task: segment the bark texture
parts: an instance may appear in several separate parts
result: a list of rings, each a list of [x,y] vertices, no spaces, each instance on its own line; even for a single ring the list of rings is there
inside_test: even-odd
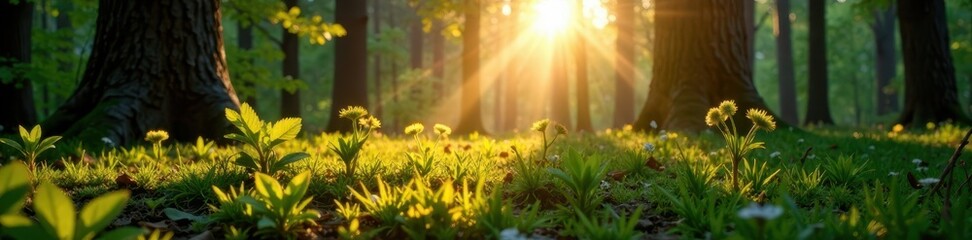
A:
[[[753,38],[752,29],[745,16],[752,13],[752,9],[747,7],[743,0],[660,0],[656,2],[656,30],[653,75],[648,98],[634,126],[638,129],[650,129],[650,121],[656,121],[661,128],[692,131],[699,131],[707,128],[703,119],[708,109],[717,105],[724,100],[735,100],[741,112],[751,108],[767,109],[763,100],[758,94],[752,81],[751,50]],[[743,115],[737,112],[736,116],[738,124],[748,124]]]
[[[793,52],[791,34],[791,23],[789,18],[790,12],[790,4],[789,0],[776,0],[776,14],[774,15],[775,25],[775,32],[777,48],[777,61],[779,85],[780,114],[783,120],[791,124],[799,124],[794,67],[793,60]]]
[[[808,64],[809,74],[807,112],[805,122],[807,124],[834,124],[830,113],[829,104],[828,70],[826,56],[826,20],[825,18],[826,0],[809,0],[809,60]]]
[[[238,101],[229,79],[224,56],[220,4],[219,0],[165,0],[146,2],[119,0],[100,0],[94,46],[80,85],[73,94],[44,124],[45,134],[78,137],[91,141],[106,137],[118,144],[130,144],[140,141],[147,130],[166,129],[172,138],[181,141],[190,141],[199,136],[220,141],[231,127],[224,117],[224,108],[238,109]]]
[[[955,72],[949,47],[949,38],[945,10],[945,2],[941,0],[898,0],[897,4],[902,44],[902,50],[905,66],[905,102],[903,111],[898,120],[902,125],[921,124],[951,120],[966,124],[970,122],[968,117],[960,107],[955,78]]]
[[[6,29],[10,35],[0,38],[0,57],[7,60],[0,60],[0,68],[7,68],[19,63],[30,63],[30,57],[33,4],[23,1],[16,5],[6,1],[0,1],[0,29]],[[22,125],[28,128],[37,122],[36,113],[31,84],[30,80],[19,76],[13,76],[13,78],[0,83],[0,119],[1,133],[13,133],[17,131],[17,126]]]
[[[462,53],[462,74],[463,78],[461,90],[460,116],[458,125],[456,130],[458,134],[465,134],[475,132],[485,133],[482,121],[481,107],[480,76],[479,70],[480,66],[480,14],[481,7],[480,0],[464,0],[463,7],[465,19],[464,24],[464,31],[462,35],[463,48]]]
[[[876,78],[877,114],[880,115],[890,114],[899,110],[898,96],[898,92],[891,83],[897,72],[897,55],[895,47],[895,39],[896,7],[891,6],[886,9],[874,10],[875,19],[871,26],[872,31],[874,36],[876,52]]]
[[[614,113],[614,119],[613,123],[614,127],[620,127],[626,124],[630,124],[634,119],[634,79],[635,75],[634,62],[634,54],[635,54],[633,33],[634,31],[634,0],[616,0],[615,11],[617,31],[615,58],[615,90]]]
[[[344,132],[351,131],[351,122],[338,117],[339,110],[349,106],[357,106],[368,107],[367,89],[367,25],[368,21],[367,10],[367,1],[355,0],[356,1],[343,0],[336,2],[335,13],[336,21],[346,29],[348,35],[335,40],[334,83],[332,98],[333,106],[330,112],[330,118],[327,131],[332,132]]]

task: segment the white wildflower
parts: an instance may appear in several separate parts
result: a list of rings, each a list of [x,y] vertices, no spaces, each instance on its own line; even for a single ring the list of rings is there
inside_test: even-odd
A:
[[[919,159],[916,158],[912,160],[912,164],[913,163],[917,165],[921,164],[923,161],[920,159]]]
[[[602,180],[600,184],[601,191],[602,190],[608,190],[611,186],[611,184],[609,182]]]
[[[772,158],[776,158],[781,156],[781,153],[778,151],[776,151],[774,152],[769,155],[771,159]]]
[[[101,140],[103,143],[109,146],[113,146],[115,145],[114,143],[110,138],[106,137],[102,137]]]
[[[816,155],[815,157],[815,154],[811,154],[807,156],[807,159],[815,159]]]
[[[875,146],[873,145],[871,145],[867,148],[870,150],[875,150]]]
[[[560,156],[558,155],[552,155],[547,157],[547,160],[551,162],[556,162],[560,160]]]
[[[503,240],[524,240],[528,239],[528,237],[520,233],[517,228],[513,227],[514,228],[508,228],[501,231],[500,235],[500,239]]]
[[[919,172],[924,172],[928,170],[928,167],[916,167],[916,171]]]
[[[898,176],[899,174],[899,172],[896,172],[892,171],[888,173],[888,176]]]
[[[940,179],[936,178],[924,178],[917,181],[923,186],[930,186],[936,184],[940,182]]]
[[[668,139],[668,134],[664,134],[659,136],[659,141],[662,142],[667,141]]]
[[[803,143],[805,140],[802,138],[801,138],[796,141],[799,143]]]
[[[712,156],[716,156],[718,153],[714,151],[712,151],[708,153],[710,154],[708,155]]]
[[[745,219],[772,220],[782,215],[783,211],[781,207],[773,205],[759,205],[755,203],[750,203],[748,206],[742,209],[738,213],[738,217]]]
[[[658,125],[657,125],[656,121],[652,120],[649,125],[654,129],[657,129]]]
[[[649,143],[645,143],[643,147],[644,150],[650,153],[651,151],[652,153],[655,149],[655,146],[653,144]]]

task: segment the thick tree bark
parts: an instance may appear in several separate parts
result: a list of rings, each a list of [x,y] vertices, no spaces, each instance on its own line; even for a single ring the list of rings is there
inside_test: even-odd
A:
[[[253,49],[253,29],[252,24],[256,23],[245,23],[241,21],[238,24],[238,35],[237,44],[241,50],[248,51]],[[244,101],[254,108],[257,108],[258,104],[256,97],[256,90],[253,93],[246,97]],[[251,82],[244,82],[243,84],[248,88],[255,90],[256,86]],[[252,59],[248,59],[250,67],[253,64]]]
[[[299,38],[296,33],[292,33],[285,28],[282,28],[282,38],[281,49],[284,55],[282,66],[282,72],[284,76],[293,79],[300,79],[299,48]],[[281,117],[301,117],[300,92],[298,89],[281,89],[281,100],[280,113]],[[284,0],[286,9],[290,9],[294,7],[298,7],[298,0]]]
[[[897,59],[895,45],[895,37],[896,10],[894,6],[890,6],[886,9],[874,10],[875,19],[871,26],[875,40],[876,56],[876,78],[877,114],[882,115],[889,114],[899,110],[898,95],[897,91],[891,83],[897,72]]]
[[[224,118],[224,108],[238,109],[238,101],[229,79],[224,54],[219,0],[165,0],[146,2],[119,0],[100,0],[94,46],[82,81],[71,97],[43,124],[46,134],[81,138],[91,141],[106,137],[119,144],[129,144],[140,141],[147,130],[166,129],[175,140],[190,141],[199,136],[220,141],[231,126]]]
[[[707,128],[704,119],[707,110],[725,100],[735,100],[741,112],[751,108],[767,109],[763,100],[756,91],[752,78],[752,64],[750,51],[752,39],[752,25],[747,23],[745,16],[752,13],[752,9],[746,7],[743,0],[666,0],[656,2],[656,28],[653,74],[648,98],[635,125],[636,129],[648,129],[651,121],[656,121],[662,128],[693,131],[699,131]],[[736,124],[745,125],[749,123],[740,112],[736,113]]]
[[[366,83],[367,61],[367,25],[368,21],[367,10],[367,1],[359,1],[343,0],[336,2],[335,13],[337,23],[341,24],[347,31],[347,36],[335,40],[335,66],[332,108],[330,112],[330,118],[327,131],[332,132],[340,131],[346,132],[351,130],[351,122],[339,118],[338,114],[339,110],[349,106],[357,106],[368,107],[368,103]]]
[[[571,119],[569,95],[569,82],[567,76],[567,54],[569,50],[564,38],[558,37],[552,40],[551,48],[553,49],[551,59],[551,70],[550,88],[551,94],[550,119],[564,125],[570,130],[572,125]]]
[[[634,0],[617,0],[615,7],[615,11],[617,31],[616,46],[616,56],[614,65],[615,71],[615,94],[613,127],[620,127],[626,124],[630,124],[634,119],[634,79],[635,75],[634,62],[634,54],[635,54],[633,33],[634,31]]]
[[[464,25],[464,31],[462,35],[463,48],[462,53],[462,74],[463,78],[461,90],[460,116],[458,125],[456,131],[459,134],[466,134],[474,132],[486,133],[482,123],[481,108],[480,75],[479,71],[480,67],[479,55],[480,47],[480,14],[481,7],[480,0],[464,0],[463,6],[463,10],[465,18]]]
[[[576,130],[580,131],[593,132],[592,122],[591,124],[588,75],[587,50],[587,40],[585,35],[588,29],[586,19],[580,17],[577,21],[578,27],[574,27],[573,38],[573,51],[575,67],[576,83],[577,115]],[[575,2],[575,16],[581,16],[582,12],[583,1],[580,0]]]
[[[898,122],[905,125],[951,120],[963,123],[970,123],[969,119],[960,106],[956,87],[955,72],[949,47],[949,39],[945,9],[945,2],[941,0],[898,0],[897,4],[903,55],[905,66],[905,101],[904,108]]]
[[[441,20],[433,20],[432,29],[430,36],[431,37],[432,53],[432,60],[433,64],[432,69],[432,75],[435,79],[433,86],[434,93],[437,99],[441,99],[444,95],[444,69],[445,59],[444,48],[445,40],[442,34],[443,27]]]
[[[7,61],[0,60],[0,68],[12,67],[17,64],[30,62],[31,36],[33,4],[23,1],[16,5],[6,1],[0,1],[0,29],[6,29],[8,35],[0,38],[0,58],[7,59]],[[29,128],[37,122],[33,96],[33,92],[30,80],[18,75],[10,79],[0,81],[0,121],[0,133],[13,133],[17,131],[17,126],[22,125]]]
[[[793,62],[793,53],[791,36],[790,7],[789,0],[776,0],[776,13],[774,17],[776,29],[775,33],[777,48],[777,60],[779,88],[780,114],[783,120],[791,124],[799,124],[794,67]]]
[[[828,69],[826,57],[826,21],[825,16],[826,0],[809,0],[809,59],[808,66],[809,74],[807,112],[805,122],[807,124],[834,124],[830,113],[829,104]]]

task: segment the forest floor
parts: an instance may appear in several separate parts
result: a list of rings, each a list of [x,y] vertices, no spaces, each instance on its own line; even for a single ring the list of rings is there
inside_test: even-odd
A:
[[[310,156],[262,179],[234,162],[241,152],[255,152],[240,146],[217,147],[202,140],[199,144],[162,144],[160,158],[155,155],[151,144],[93,152],[84,151],[82,146],[103,145],[110,147],[111,142],[64,142],[46,156],[52,160],[37,169],[35,178],[62,188],[75,203],[85,203],[98,196],[119,189],[129,189],[132,194],[126,208],[108,228],[132,226],[175,233],[178,238],[227,238],[252,236],[314,238],[488,238],[521,239],[529,238],[572,239],[688,238],[799,239],[818,237],[830,239],[879,237],[893,239],[933,238],[966,239],[972,232],[969,187],[960,184],[971,172],[963,157],[954,174],[956,183],[946,188],[950,194],[927,194],[967,130],[953,125],[929,126],[919,129],[781,129],[757,134],[754,141],[765,142],[765,148],[752,151],[740,164],[739,187],[732,186],[731,154],[718,131],[688,134],[661,131],[637,132],[625,128],[586,133],[525,132],[503,137],[435,135],[431,128],[417,135],[391,137],[375,133],[368,138],[358,156],[352,178],[348,176],[343,158],[330,149],[342,135],[309,134],[276,146],[276,153],[306,152]],[[253,204],[269,204],[275,190],[286,199],[298,194],[302,183],[307,193],[296,200],[313,197],[306,209],[284,207],[282,221]],[[4,149],[5,159],[14,159],[14,153]],[[301,213],[311,213],[307,221],[298,220]],[[286,189],[272,183],[277,178]],[[26,215],[35,214],[28,206]],[[215,187],[227,194],[216,194]],[[246,190],[234,193],[241,186]]]

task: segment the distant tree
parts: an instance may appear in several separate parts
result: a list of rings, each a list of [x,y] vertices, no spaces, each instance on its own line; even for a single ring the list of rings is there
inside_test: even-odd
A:
[[[460,134],[465,134],[475,132],[485,133],[482,121],[480,83],[480,32],[481,0],[464,0],[462,3],[462,11],[465,18],[462,36],[463,49],[462,52],[462,75],[460,113],[459,123],[455,131]]]
[[[30,126],[36,124],[37,119],[33,96],[33,92],[30,80],[23,77],[21,71],[16,70],[21,66],[30,62],[31,36],[33,13],[33,4],[27,1],[21,1],[17,4],[4,0],[0,0],[0,29],[5,29],[8,35],[0,38],[0,104],[0,125],[4,128],[0,132],[16,132],[18,125]]]
[[[753,84],[751,53],[753,37],[753,24],[745,18],[754,12],[745,2],[750,0],[727,0],[719,1],[697,0],[660,0],[655,2],[655,37],[653,75],[648,98],[635,124],[636,129],[649,129],[650,122],[654,121],[663,128],[697,131],[707,128],[704,119],[707,110],[725,100],[735,100],[741,111],[749,108],[768,109]],[[744,124],[750,121],[737,120],[736,123]],[[742,113],[735,116],[742,117]]]
[[[367,1],[355,0],[336,1],[335,8],[336,20],[338,24],[342,25],[347,32],[347,36],[335,40],[334,84],[332,97],[333,101],[327,131],[332,132],[346,132],[351,130],[351,124],[347,121],[340,120],[338,114],[339,110],[349,106],[368,106],[367,87],[367,25],[368,21],[367,8]]]
[[[954,67],[949,47],[950,43],[945,11],[946,7],[944,0],[897,0],[897,7],[905,71],[905,95],[904,108],[897,122],[905,125],[952,120],[968,124],[970,120],[960,106],[957,91]]]
[[[383,89],[384,75],[382,69],[383,65],[382,54],[376,53],[373,58],[374,92],[375,100],[374,113],[378,118],[382,118],[384,115],[385,106],[383,96]],[[383,9],[382,4],[383,0],[374,0],[372,8],[373,9],[372,14],[373,15],[372,22],[374,36],[380,36],[381,32],[382,16]]]
[[[617,27],[617,33],[615,49],[615,60],[614,64],[615,74],[614,116],[613,127],[620,127],[626,124],[630,124],[634,119],[634,81],[635,73],[634,64],[635,44],[633,34],[634,30],[635,8],[634,0],[616,0],[615,9],[615,23]]]
[[[587,56],[587,40],[584,35],[589,24],[587,20],[583,18],[577,18],[577,23],[572,36],[573,42],[573,51],[575,67],[577,100],[577,113],[576,130],[582,131],[593,132],[590,113],[589,82]],[[583,0],[578,0],[575,4],[574,16],[582,16]]]
[[[825,12],[827,0],[810,0],[808,9],[809,11],[809,58],[808,67],[809,73],[808,94],[807,111],[805,123],[810,124],[834,124],[831,116],[829,106],[828,68],[826,54],[826,25]]]
[[[238,109],[238,102],[229,79],[224,55],[220,8],[221,0],[164,0],[145,2],[118,0],[100,0],[99,4],[97,24],[93,49],[80,85],[69,99],[43,123],[46,134],[79,137],[93,141],[105,137],[119,144],[128,144],[140,141],[147,130],[166,129],[175,140],[188,141],[200,136],[211,139],[220,139],[231,127],[224,117],[224,108]]]
[[[518,109],[520,104],[519,99],[519,87],[522,80],[521,75],[524,71],[522,54],[509,54],[506,63],[505,83],[503,85],[503,117],[501,130],[512,130],[517,128]],[[510,3],[511,7],[510,15],[505,23],[507,27],[503,37],[507,43],[513,43],[519,34],[522,34],[524,29],[520,23],[521,9],[525,4],[514,1]]]
[[[282,66],[282,72],[285,78],[296,79],[300,79],[299,43],[298,31],[286,26],[282,26],[282,38],[281,49],[284,54]],[[301,117],[301,111],[300,90],[295,89],[281,89],[281,100],[280,113],[281,117]],[[289,10],[299,8],[297,0],[284,0],[285,8]]]
[[[550,119],[562,124],[570,129],[572,125],[571,120],[569,90],[569,83],[567,73],[567,64],[568,54],[570,50],[566,43],[566,39],[562,37],[557,37],[552,40],[551,48],[552,50],[550,74],[551,78],[549,82],[550,86],[549,90],[551,91]]]
[[[443,24],[441,20],[432,20],[431,32],[430,36],[431,40],[430,39],[432,50],[432,76],[437,80],[433,84],[434,92],[438,99],[444,96],[444,83],[445,45],[445,38],[442,34]]]
[[[253,49],[253,23],[243,21],[239,21],[238,23],[237,36],[237,41],[238,47],[242,50],[247,51]],[[258,104],[256,94],[250,94],[245,98],[244,102],[247,102],[252,108],[257,108]],[[247,81],[243,83],[247,88],[252,89],[256,88],[255,83]],[[252,65],[254,61],[251,59],[247,59],[247,64]]]
[[[775,32],[777,48],[777,60],[779,88],[780,114],[783,120],[791,124],[799,124],[799,120],[797,104],[796,88],[793,59],[793,52],[791,35],[790,8],[790,0],[776,0],[774,20],[776,24]]]
[[[874,36],[876,52],[875,59],[876,77],[877,115],[883,115],[891,113],[899,110],[898,95],[897,90],[893,87],[892,82],[897,72],[897,55],[895,47],[895,38],[896,8],[893,6],[884,6],[880,8],[875,8],[873,12],[874,20],[870,26]]]

